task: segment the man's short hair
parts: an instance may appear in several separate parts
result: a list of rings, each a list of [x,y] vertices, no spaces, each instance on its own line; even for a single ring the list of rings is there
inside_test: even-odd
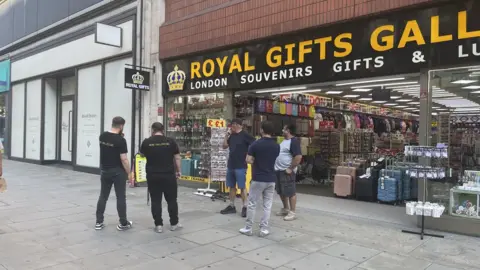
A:
[[[112,118],[112,127],[115,128],[121,128],[119,127],[124,126],[126,122],[125,119],[119,116]]]
[[[269,135],[273,135],[274,133],[274,126],[272,122],[267,120],[268,121],[263,121],[261,124],[261,129],[262,129],[264,134]]]
[[[242,125],[243,123],[242,119],[236,118],[232,120],[231,123],[231,124],[235,124]]]
[[[291,135],[295,135],[296,133],[296,125],[291,123],[292,124],[288,124],[285,126],[288,131],[289,131]]]
[[[152,131],[152,132],[156,133],[154,132],[162,132],[163,134],[164,130],[164,126],[163,124],[159,122],[154,122],[156,123],[153,123],[151,127]]]

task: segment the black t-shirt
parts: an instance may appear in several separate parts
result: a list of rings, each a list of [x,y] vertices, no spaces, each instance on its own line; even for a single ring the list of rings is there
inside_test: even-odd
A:
[[[227,167],[230,169],[244,169],[248,167],[245,161],[249,146],[255,141],[255,138],[246,132],[242,131],[238,133],[232,133],[228,139],[229,151],[229,157]]]
[[[175,173],[174,155],[179,154],[179,148],[177,144],[173,139],[160,135],[154,135],[149,138],[145,139],[142,143],[140,151],[145,156],[147,160],[146,169],[146,174],[157,173]]]
[[[120,154],[128,153],[126,141],[121,135],[106,131],[102,133],[99,137],[100,147],[100,163],[102,169],[119,168],[123,168],[122,163],[120,158]]]
[[[263,182],[276,182],[276,174],[274,169],[276,160],[280,153],[280,145],[272,138],[268,138],[264,137],[256,141],[250,146],[248,151],[248,155],[254,157],[254,162],[252,168],[252,181]]]

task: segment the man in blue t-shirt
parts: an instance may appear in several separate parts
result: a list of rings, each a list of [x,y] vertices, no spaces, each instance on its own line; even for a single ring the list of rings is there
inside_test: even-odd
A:
[[[230,189],[229,194],[230,204],[225,209],[221,210],[221,214],[232,214],[236,213],[235,203],[236,193],[237,193],[236,188],[241,189],[242,206],[242,217],[246,217],[246,196],[245,192],[246,182],[247,162],[245,161],[249,146],[256,140],[244,130],[243,131],[242,119],[233,119],[231,123],[231,130],[226,135],[224,140],[223,147],[225,149],[229,148],[229,156],[227,166],[226,186]]]
[[[260,236],[263,237],[267,236],[269,232],[268,226],[275,189],[276,177],[274,166],[280,151],[280,147],[271,135],[274,131],[274,125],[268,121],[264,121],[261,125],[261,130],[262,138],[256,141],[249,147],[248,154],[246,158],[247,163],[252,164],[252,180],[249,191],[247,213],[246,226],[240,230],[240,233],[247,235],[253,235],[253,223],[257,204],[260,199],[263,199],[263,215],[260,224]]]
[[[277,176],[276,189],[281,198],[284,207],[276,214],[279,216],[283,216],[285,221],[291,221],[296,219],[295,208],[296,210],[296,188],[295,183],[296,179],[297,167],[302,159],[300,140],[294,136],[296,129],[295,125],[291,124],[285,126],[283,130],[284,139],[280,145],[280,153],[276,160],[275,169]]]

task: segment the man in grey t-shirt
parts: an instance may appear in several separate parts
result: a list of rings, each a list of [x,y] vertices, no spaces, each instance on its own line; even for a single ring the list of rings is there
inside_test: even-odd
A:
[[[276,160],[275,169],[277,177],[276,188],[277,192],[280,196],[284,207],[276,214],[279,216],[284,216],[284,221],[291,221],[297,218],[295,213],[296,207],[296,189],[295,185],[297,168],[302,159],[300,143],[299,139],[294,136],[296,129],[295,125],[291,124],[285,126],[283,130],[284,139],[280,146],[280,153]]]

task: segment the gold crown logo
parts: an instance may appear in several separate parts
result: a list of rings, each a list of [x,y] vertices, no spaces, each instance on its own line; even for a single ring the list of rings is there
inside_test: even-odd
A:
[[[133,83],[138,84],[142,84],[144,80],[144,77],[137,72],[136,74],[132,75],[132,77]]]
[[[170,72],[167,77],[167,83],[169,87],[169,91],[172,91],[183,90],[184,85],[186,78],[186,73],[179,69],[177,65],[175,65],[174,70],[175,71]]]

